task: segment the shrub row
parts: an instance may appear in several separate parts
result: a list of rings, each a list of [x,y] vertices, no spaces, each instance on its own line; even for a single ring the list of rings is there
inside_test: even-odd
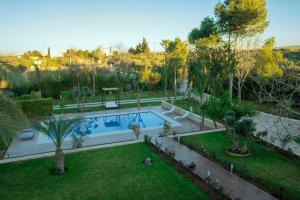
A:
[[[54,99],[48,98],[37,98],[35,99],[17,100],[16,102],[27,116],[29,117],[44,116],[48,116],[52,114],[53,100]]]

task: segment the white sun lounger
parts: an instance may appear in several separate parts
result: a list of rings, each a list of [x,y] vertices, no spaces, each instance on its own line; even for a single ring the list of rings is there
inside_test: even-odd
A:
[[[170,110],[166,111],[165,110],[162,114],[164,115],[169,114],[174,112],[176,108],[177,107],[173,106],[172,107]]]
[[[18,133],[18,136],[20,140],[26,140],[33,139],[37,132],[37,130],[33,129],[25,129]]]
[[[108,102],[106,102],[105,105],[106,110],[107,109],[118,108],[118,104],[117,106],[116,102],[112,101]]]
[[[174,119],[176,120],[180,119],[184,119],[191,113],[187,111],[181,116],[175,116]]]

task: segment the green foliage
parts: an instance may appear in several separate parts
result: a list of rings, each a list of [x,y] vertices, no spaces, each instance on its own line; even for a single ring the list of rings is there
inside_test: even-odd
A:
[[[128,53],[134,54],[149,53],[150,51],[150,49],[148,43],[144,37],[142,43],[140,43],[134,48],[131,47],[128,51]]]
[[[231,110],[227,111],[226,110],[224,117],[224,122],[227,126],[232,127],[234,127],[236,124],[236,116],[234,111],[229,111]]]
[[[194,78],[194,82],[196,82],[198,78],[200,82],[200,85],[202,81],[207,81],[207,89],[210,94],[218,96],[223,94],[223,82],[226,80],[227,76],[232,69],[232,67],[236,62],[235,58],[234,53],[225,42],[220,41],[219,36],[212,35],[207,38],[203,38],[198,40],[190,54],[190,59],[196,64],[194,68],[190,68],[194,71],[189,72],[192,74],[197,74],[200,76]],[[197,72],[198,69],[201,72]],[[192,79],[192,76],[188,77]]]
[[[242,117],[252,117],[256,115],[257,114],[256,107],[254,104],[248,103],[239,103],[237,100],[231,101],[227,92],[224,95],[219,98],[215,97],[210,97],[210,99],[203,104],[202,104],[201,108],[205,113],[207,115],[214,120],[218,121],[222,121],[224,120],[224,116],[226,116],[226,113],[230,114],[234,113],[234,117],[237,121],[238,120]]]
[[[279,65],[282,60],[283,60],[283,56],[281,52],[273,52],[273,50],[275,46],[275,38],[273,37],[266,40],[263,46],[259,51],[259,53],[257,57],[255,65],[256,67],[256,71],[257,75],[263,78],[270,78],[275,76],[280,77],[283,73],[282,69],[280,69]]]
[[[242,119],[238,121],[237,126],[237,132],[243,135],[243,136],[248,137],[253,134],[253,133],[256,129],[256,125],[253,120],[253,119],[246,117],[247,118],[242,118]]]
[[[235,113],[237,119],[240,119],[242,117],[253,117],[257,115],[257,106],[256,108],[255,104],[249,103],[239,103],[238,101],[234,101],[234,102],[231,108]]]
[[[263,32],[268,25],[267,19],[266,0],[226,0],[218,3],[215,8],[215,14],[218,20],[218,24],[220,25],[221,29],[224,33],[228,33],[229,35],[233,35],[236,37],[242,36],[246,36],[250,37]]]
[[[206,38],[212,35],[217,35],[218,33],[218,28],[217,24],[213,18],[207,17],[203,19],[199,28],[195,28],[189,33],[188,38],[189,42],[191,43],[195,43],[198,39],[202,38]]]
[[[232,105],[228,95],[227,93],[220,98],[214,97],[210,97],[208,101],[201,105],[201,108],[204,112],[207,115],[212,119],[215,121],[223,121],[223,120],[225,113],[229,110],[231,110]]]
[[[193,136],[181,137],[181,141],[197,150],[201,151],[202,147],[204,146],[209,155],[214,156],[214,159],[225,166],[228,170],[230,168],[230,164],[233,164],[233,171],[251,180],[257,184],[267,188],[271,191],[278,191],[282,188],[282,193],[288,197],[285,199],[297,199],[300,195],[300,188],[298,184],[300,181],[300,162],[295,159],[289,158],[276,151],[276,149],[260,145],[258,142],[253,141],[249,146],[251,152],[250,156],[241,158],[228,155],[225,150],[231,143],[231,139],[223,132],[216,132],[212,133],[202,134]]]
[[[27,116],[29,117],[44,116],[48,116],[52,114],[53,100],[54,99],[46,98],[36,98],[36,99],[18,100],[16,102]]]
[[[71,134],[74,127],[76,125],[80,122],[80,119],[65,119],[61,117],[55,118],[57,117],[52,117],[48,120],[46,120],[42,122],[41,121],[40,130],[49,137],[57,148],[61,147],[63,143],[65,138],[70,134]]]
[[[141,199],[146,200],[160,199],[165,200],[206,200],[210,199],[206,193],[181,174],[171,165],[160,157],[157,153],[152,150],[145,144],[139,143],[140,144],[125,145],[117,147],[106,148],[65,155],[66,159],[66,166],[70,169],[62,176],[54,176],[49,173],[48,169],[53,166],[53,158],[45,158],[0,165],[0,172],[1,182],[6,183],[1,185],[0,195],[2,199],[9,200],[40,200],[42,195],[43,200],[64,199],[82,200],[86,199],[94,200],[98,199],[107,200]],[[151,158],[154,164],[149,167],[145,167],[141,162],[147,157]],[[36,185],[39,186],[37,190]]]
[[[24,59],[25,58],[36,57],[41,58],[43,56],[39,51],[35,50],[31,51],[28,51],[23,54]]]
[[[23,113],[13,102],[9,101],[4,98],[0,96],[0,149],[5,148],[9,146],[17,131],[19,131],[24,128],[28,127],[28,122],[26,117]]]

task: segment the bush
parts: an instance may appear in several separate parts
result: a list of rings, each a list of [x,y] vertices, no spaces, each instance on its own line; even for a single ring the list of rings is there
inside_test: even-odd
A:
[[[15,135],[17,131],[19,131],[22,129],[27,127],[28,123],[26,116],[23,113],[13,102],[9,101],[3,97],[0,97],[0,145],[0,149],[8,147]]]
[[[242,117],[255,117],[253,116],[257,115],[257,109],[255,105],[250,103],[236,103],[238,102],[234,103],[231,109],[235,112],[237,120],[238,119],[240,119]]]
[[[228,94],[226,94],[221,97],[222,98],[212,97],[201,106],[201,108],[205,113],[207,115],[213,119],[215,121],[223,121],[224,116],[226,112],[226,111],[231,110],[232,105],[230,100]]]
[[[19,100],[17,101],[16,102],[27,116],[31,117],[40,116],[47,116],[52,114],[53,100],[50,98],[38,98],[36,99]]]
[[[29,94],[21,95],[23,96],[19,97],[19,100],[24,100],[33,99],[37,99],[41,97],[41,96],[39,92],[30,91],[32,92]]]

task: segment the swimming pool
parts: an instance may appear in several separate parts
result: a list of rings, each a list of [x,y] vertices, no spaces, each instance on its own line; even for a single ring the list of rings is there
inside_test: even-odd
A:
[[[79,134],[83,133],[90,138],[107,135],[113,135],[129,133],[131,136],[132,132],[130,128],[132,124],[137,124],[141,129],[141,131],[145,130],[160,129],[163,127],[164,123],[168,123],[174,126],[180,125],[175,121],[171,119],[165,119],[166,117],[159,114],[154,111],[147,110],[145,111],[133,112],[127,113],[129,112],[123,113],[114,114],[98,115],[88,116],[82,119],[70,132],[66,139],[67,141],[72,139],[72,134]],[[40,133],[37,140],[37,144],[52,143],[50,139],[45,134]]]
[[[146,111],[148,112],[143,112],[127,113],[114,115],[98,116],[85,118],[80,122],[76,125],[72,132],[78,134],[83,133],[86,135],[100,134],[104,134],[110,132],[129,130],[131,130],[131,126],[136,123],[141,129],[145,128],[158,127],[163,127],[164,123],[168,123],[168,121],[150,111]]]

